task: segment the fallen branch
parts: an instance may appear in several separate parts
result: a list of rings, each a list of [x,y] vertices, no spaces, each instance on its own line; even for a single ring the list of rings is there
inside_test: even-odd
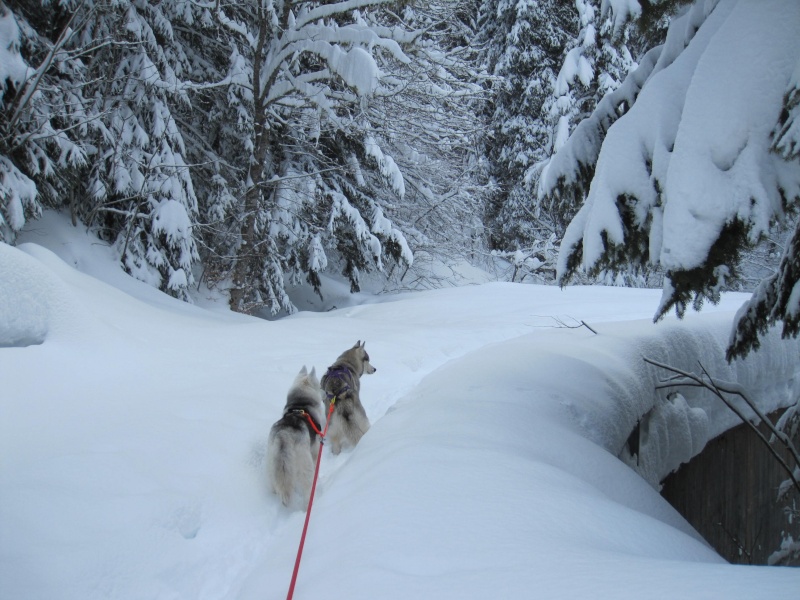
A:
[[[568,317],[578,324],[567,324],[565,321],[558,317],[552,316],[545,317],[551,319],[556,323],[555,328],[559,328],[576,329],[584,327],[596,335],[599,335],[599,333],[584,321],[578,321],[572,317]],[[530,325],[533,327],[550,327],[545,325],[540,326]],[[545,318],[544,315],[540,317]],[[536,316],[541,316],[539,315],[533,315]]]

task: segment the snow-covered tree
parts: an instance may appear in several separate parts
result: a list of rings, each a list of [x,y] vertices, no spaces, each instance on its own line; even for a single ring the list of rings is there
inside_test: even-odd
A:
[[[405,48],[411,62],[382,66],[380,54],[379,63],[398,83],[377,94],[368,107],[372,134],[391,155],[403,175],[404,195],[393,203],[391,215],[417,253],[447,263],[478,257],[484,250],[482,214],[487,189],[485,171],[477,151],[478,140],[483,132],[482,122],[476,116],[486,99],[484,84],[488,76],[479,67],[478,49],[474,45],[478,4],[477,0],[430,0],[426,2],[409,3],[399,14],[384,14],[384,24],[416,32],[414,42]],[[409,277],[426,285],[435,285],[423,259],[410,268]]]
[[[94,57],[95,61],[106,60],[111,69],[106,89],[101,88],[93,111],[103,115],[96,140],[98,152],[93,158],[89,176],[89,192],[96,203],[91,211],[101,215],[114,233],[124,267],[133,275],[177,297],[188,299],[187,288],[193,281],[192,267],[199,257],[193,233],[197,202],[189,169],[185,162],[186,148],[173,111],[189,101],[182,77],[182,48],[174,42],[173,23],[180,23],[180,6],[178,2],[139,2],[116,3],[117,10],[93,22],[94,27],[84,29],[88,35],[114,39],[120,42]]]
[[[620,88],[605,97],[591,117],[582,122],[552,162],[544,187],[564,202],[582,206],[569,226],[562,245],[558,279],[563,285],[582,267],[594,272],[658,263],[665,270],[666,279],[657,319],[673,307],[682,316],[690,303],[699,309],[705,299],[717,302],[721,288],[736,277],[741,253],[768,234],[773,224],[790,216],[800,200],[800,165],[798,161],[797,94],[800,53],[800,4],[792,0],[767,0],[757,3],[744,0],[701,1],[692,4],[671,20],[665,43],[648,52]],[[757,334],[773,322],[784,321],[784,335],[797,335],[800,313],[800,295],[798,291],[798,230],[789,242],[777,275],[765,281],[740,315],[728,357],[740,356],[758,344]]]
[[[560,3],[498,0],[485,2],[482,9],[482,39],[486,45],[485,57],[497,78],[497,91],[486,144],[496,191],[490,203],[487,218],[493,229],[492,246],[515,253],[529,249],[554,236],[559,240],[574,211],[539,196],[540,181],[549,164],[550,156],[562,146],[577,122],[589,115],[604,95],[616,89],[634,63],[627,46],[632,26],[617,19],[622,7],[597,0],[577,0],[573,3]]]
[[[350,0],[341,2],[245,3],[215,7],[207,37],[226,41],[231,50],[210,56],[207,86],[196,86],[195,97],[211,108],[196,127],[210,133],[191,142],[193,160],[204,174],[197,183],[204,220],[202,238],[212,277],[221,285],[230,285],[232,308],[249,311],[264,306],[273,312],[294,310],[284,283],[307,283],[319,291],[322,271],[339,270],[357,291],[363,272],[403,273],[413,261],[411,246],[440,246],[441,240],[464,240],[463,231],[476,226],[478,194],[472,194],[473,139],[479,129],[470,108],[481,90],[468,66],[470,49],[463,43],[443,43],[456,38],[461,20],[451,18],[471,2],[397,2],[385,0]]]
[[[0,183],[3,187],[0,233],[9,242],[26,221],[47,206],[68,209],[114,245],[127,272],[185,300],[200,262],[207,281],[229,291],[234,309],[294,310],[285,283],[307,283],[319,291],[323,270],[343,272],[356,291],[364,271],[404,272],[414,259],[410,245],[457,254],[478,236],[481,198],[475,180],[474,136],[481,128],[473,117],[481,76],[472,68],[469,23],[476,0],[414,2],[391,0],[192,2],[181,0],[64,0],[58,3],[23,0],[0,14],[0,35],[3,42]]]
[[[580,28],[577,38],[570,44],[556,80],[553,92],[545,107],[546,123],[553,133],[551,146],[547,149],[551,155],[559,151],[579,122],[590,116],[605,95],[616,90],[635,64],[628,45],[632,27],[628,24],[620,24],[616,18],[617,14],[608,5],[603,12],[598,2],[591,0],[576,0],[577,17]],[[540,195],[540,177],[547,168],[546,162],[543,168],[526,172],[526,180],[536,181],[536,203]],[[557,212],[557,207],[549,207],[550,212]]]
[[[236,186],[222,168],[211,180],[215,186],[213,208],[219,222],[230,219],[209,242],[218,258],[216,269],[220,277],[229,277],[231,305],[235,310],[250,310],[264,305],[274,312],[294,309],[285,291],[285,277],[297,282],[304,279],[318,289],[320,272],[329,262],[329,251],[356,290],[361,270],[382,269],[385,260],[412,260],[404,238],[386,217],[377,189],[364,188],[358,167],[371,168],[383,174],[381,192],[402,193],[402,179],[393,160],[368,133],[364,121],[369,100],[380,92],[384,75],[375,59],[379,52],[402,64],[408,60],[401,47],[410,34],[398,28],[374,28],[367,18],[373,7],[391,4],[386,0],[346,0],[339,2],[249,2],[214,6],[211,25],[216,40],[225,40],[230,48],[224,80],[227,107],[217,99],[210,126],[216,137],[204,151],[216,155],[213,163],[234,162],[223,150],[241,145],[244,152],[235,162],[244,174],[243,185]],[[235,123],[228,119],[235,112]]]
[[[532,210],[539,215],[546,215],[548,222],[555,224],[551,237],[556,237],[559,244],[565,228],[575,213],[573,207],[554,201],[542,192],[542,183],[546,178],[551,156],[559,151],[579,122],[589,116],[605,95],[615,91],[635,64],[628,46],[632,30],[631,21],[620,21],[618,13],[626,7],[592,0],[575,0],[579,32],[576,39],[570,42],[551,95],[545,102],[542,119],[545,127],[551,133],[545,159],[525,173],[525,181],[531,196]],[[592,279],[604,284],[640,287],[649,284],[649,273],[628,271],[624,273],[602,272]],[[557,253],[547,254],[548,266],[553,275],[556,269]]]
[[[9,32],[15,25],[22,34],[22,50],[31,66],[24,80],[13,86],[18,90],[4,115],[3,166],[13,165],[36,186],[17,188],[31,193],[9,200],[10,230],[18,229],[20,204],[26,202],[31,216],[40,210],[42,202],[57,208],[70,207],[73,216],[95,227],[119,250],[122,264],[129,273],[179,298],[188,299],[187,288],[192,282],[192,266],[198,258],[192,229],[197,207],[189,170],[184,161],[185,147],[173,114],[174,107],[187,101],[180,74],[184,56],[174,42],[171,22],[180,20],[180,2],[65,0],[57,4],[20,2],[13,16],[4,18]]]
[[[493,248],[512,251],[534,238],[548,237],[555,226],[535,213],[531,191],[526,182],[526,175],[539,170],[546,163],[552,143],[552,129],[544,117],[547,103],[552,96],[567,47],[578,33],[574,6],[570,3],[554,0],[485,0],[481,9],[479,38],[484,47],[486,67],[496,78],[494,101],[490,109],[488,132],[485,144],[495,191],[490,200],[486,216],[487,225],[492,229],[490,241]]]
[[[84,66],[68,48],[75,19],[65,15],[42,15],[37,12],[37,6],[19,2],[14,13],[0,1],[0,241],[13,243],[17,233],[28,219],[37,217],[44,206],[57,204],[69,187],[70,172],[86,165],[86,150],[76,141],[80,130],[85,131],[90,120],[85,113],[82,86]],[[36,18],[41,33],[27,21],[26,14]]]

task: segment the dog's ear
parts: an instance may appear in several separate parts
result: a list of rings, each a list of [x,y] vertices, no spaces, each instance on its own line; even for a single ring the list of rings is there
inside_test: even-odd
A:
[[[307,369],[305,365],[304,364],[299,373],[301,375],[306,375],[308,374]]]
[[[315,367],[312,367],[310,374],[311,379],[312,378],[316,378]],[[305,370],[305,365],[304,368]]]
[[[360,343],[360,347],[363,349],[365,346],[366,342],[365,341]]]
[[[362,345],[360,340],[359,339],[353,347],[355,349],[361,347],[361,345]]]

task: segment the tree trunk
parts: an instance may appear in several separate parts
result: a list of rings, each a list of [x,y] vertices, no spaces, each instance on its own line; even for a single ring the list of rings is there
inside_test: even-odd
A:
[[[237,252],[230,291],[229,305],[232,310],[239,312],[248,312],[248,306],[251,300],[250,293],[255,283],[253,279],[258,262],[256,238],[256,217],[259,205],[260,190],[255,181],[253,185],[248,190],[245,196],[245,217],[242,225],[240,246]],[[263,168],[254,168],[255,164],[250,166],[250,172],[259,171],[263,173]]]
[[[248,312],[255,300],[260,272],[260,255],[256,224],[261,207],[262,190],[269,145],[269,135],[265,102],[266,90],[262,91],[262,66],[266,58],[267,42],[270,31],[267,15],[260,9],[260,19],[258,43],[254,52],[253,70],[254,126],[254,147],[248,170],[248,188],[245,195],[245,208],[241,231],[241,242],[236,257],[229,297],[229,304],[231,309],[238,312]]]

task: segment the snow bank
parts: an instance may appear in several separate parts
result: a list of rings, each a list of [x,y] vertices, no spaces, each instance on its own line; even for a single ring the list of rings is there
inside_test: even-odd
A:
[[[598,451],[597,439],[612,447],[624,442],[625,426],[619,423],[627,408],[639,410],[654,399],[646,382],[637,381],[640,362],[629,362],[622,345],[643,347],[631,334],[643,325],[627,328],[610,323],[596,336],[586,330],[538,332],[484,347],[437,369],[410,391],[376,423],[343,467],[325,478],[313,517],[312,544],[307,550],[298,592],[311,597],[344,589],[351,598],[486,598],[531,593],[550,598],[700,598],[795,597],[800,575],[796,570],[766,571],[726,566],[644,480],[616,459],[613,452]],[[281,590],[270,581],[292,567],[291,533],[285,537],[289,549],[267,559],[267,570],[252,573],[242,586],[241,598],[255,599],[266,589]],[[675,400],[670,423],[651,421],[651,439],[675,431],[665,425],[681,424],[680,413],[701,421],[706,411]],[[671,445],[649,444],[649,455],[664,462],[683,460],[687,440],[673,439]],[[331,552],[349,558],[331,567]],[[753,588],[755,576],[764,589]]]
[[[0,241],[0,280],[3,284],[0,288],[0,347],[17,346],[26,346],[43,342],[48,332],[50,309],[48,299],[57,296],[58,284],[46,269],[32,258],[17,256],[21,252]]]

